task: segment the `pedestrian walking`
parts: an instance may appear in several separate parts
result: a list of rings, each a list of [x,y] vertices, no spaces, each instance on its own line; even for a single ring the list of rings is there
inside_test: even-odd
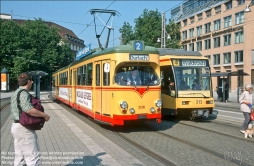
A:
[[[240,104],[240,109],[243,113],[245,119],[242,125],[242,127],[240,131],[241,133],[245,133],[245,131],[250,123],[251,122],[250,119],[250,113],[253,111],[252,106],[252,94],[253,86],[252,84],[248,84],[245,86],[245,90],[241,95],[239,99],[239,101],[241,105]]]
[[[31,76],[27,73],[21,73],[18,77],[18,82],[19,88],[16,90],[11,98],[11,117],[14,123],[12,125],[11,129],[11,133],[14,139],[14,149],[15,151],[14,166],[22,165],[31,166],[35,166],[39,165],[40,161],[40,155],[38,147],[37,136],[35,130],[31,130],[26,128],[19,123],[20,114],[19,111],[17,100],[17,93],[23,89],[26,89],[20,93],[20,106],[22,110],[23,111],[32,116],[37,117],[43,117],[47,122],[50,118],[50,116],[45,113],[38,110],[33,107],[30,100],[30,95],[28,91],[31,89],[33,81],[32,80]]]

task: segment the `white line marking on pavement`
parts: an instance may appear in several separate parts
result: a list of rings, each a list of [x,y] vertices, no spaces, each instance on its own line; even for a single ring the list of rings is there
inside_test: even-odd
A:
[[[216,109],[214,109],[220,112],[224,112],[228,113],[239,114],[240,115],[241,114],[242,115],[244,113],[240,113],[231,111],[227,111]]]
[[[244,118],[240,118],[229,116],[223,115],[219,115],[219,117],[224,117],[228,119],[231,118],[231,119],[235,119],[244,120]]]

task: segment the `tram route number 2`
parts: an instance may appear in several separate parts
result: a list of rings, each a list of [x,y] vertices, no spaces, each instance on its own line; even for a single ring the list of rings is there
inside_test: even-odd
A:
[[[202,100],[196,100],[196,104],[202,104]]]

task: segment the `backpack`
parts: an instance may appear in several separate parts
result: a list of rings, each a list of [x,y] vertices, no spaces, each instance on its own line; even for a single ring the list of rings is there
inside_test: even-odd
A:
[[[40,129],[44,126],[45,120],[43,117],[35,117],[30,115],[23,111],[22,110],[20,104],[20,93],[27,90],[23,89],[19,91],[17,95],[17,102],[20,113],[19,111],[19,123],[26,128],[32,130],[42,130]],[[27,92],[30,96],[30,99],[31,103],[35,109],[40,110],[38,111],[44,112],[44,109],[41,103],[40,99],[36,98]]]

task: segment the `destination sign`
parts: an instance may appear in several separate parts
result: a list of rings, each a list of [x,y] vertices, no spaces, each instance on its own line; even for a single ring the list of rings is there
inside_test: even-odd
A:
[[[181,65],[182,66],[207,66],[207,64],[205,60],[182,60]]]
[[[149,55],[145,54],[130,54],[129,56],[129,60],[138,61],[136,60],[141,60],[148,61],[149,59]]]

